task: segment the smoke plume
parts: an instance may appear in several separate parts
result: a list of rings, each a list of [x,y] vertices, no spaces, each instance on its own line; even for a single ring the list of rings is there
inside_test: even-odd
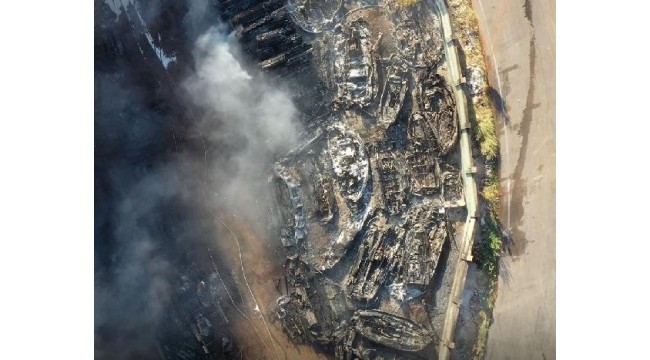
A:
[[[225,150],[226,158],[217,157],[211,165],[211,178],[215,180],[213,185],[217,195],[213,197],[218,205],[226,205],[241,213],[249,213],[257,208],[258,191],[266,182],[265,176],[274,157],[287,151],[297,143],[296,109],[288,93],[266,79],[258,72],[245,69],[237,58],[239,54],[234,39],[225,35],[219,28],[213,27],[197,39],[193,54],[197,71],[183,83],[192,102],[198,106],[204,114],[197,129],[209,129],[204,134],[208,143],[220,147],[221,151]]]
[[[166,4],[186,11],[163,27],[167,34],[184,34],[161,44],[168,49],[179,39],[193,39],[192,59],[177,58],[181,65],[193,69],[185,79],[169,82],[163,66],[151,62],[159,61],[141,51],[148,44],[142,35],[134,34],[124,11],[117,20],[105,3],[96,2],[95,103],[95,357],[108,359],[157,358],[163,323],[175,289],[180,268],[193,261],[192,252],[203,240],[205,224],[212,223],[209,213],[220,210],[235,212],[253,222],[263,217],[264,201],[269,196],[267,176],[274,159],[297,143],[296,111],[288,92],[245,63],[235,39],[217,25],[199,35],[212,15],[206,0],[182,5]],[[174,14],[168,8],[154,8],[143,16],[146,22],[155,21],[156,14]],[[147,24],[154,40],[161,38],[154,25]]]

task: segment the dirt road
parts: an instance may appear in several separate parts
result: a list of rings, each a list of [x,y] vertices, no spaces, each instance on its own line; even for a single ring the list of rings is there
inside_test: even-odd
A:
[[[501,111],[498,127],[501,147],[501,172],[503,196],[501,214],[502,223],[512,231],[506,245],[506,253],[501,262],[498,296],[494,311],[494,321],[489,331],[487,359],[554,359],[556,355],[555,330],[555,168],[555,1],[527,0],[473,0],[477,12],[489,70],[489,80],[495,95],[502,97],[504,106]]]

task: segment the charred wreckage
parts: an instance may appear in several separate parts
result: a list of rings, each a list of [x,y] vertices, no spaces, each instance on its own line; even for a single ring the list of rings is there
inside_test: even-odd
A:
[[[443,255],[453,241],[459,225],[448,214],[464,208],[461,180],[457,168],[459,131],[454,99],[445,78],[440,24],[433,12],[422,10],[423,4],[403,8],[394,1],[342,1],[271,0],[261,1],[220,0],[221,15],[229,22],[245,50],[257,59],[260,69],[297,81],[301,75],[327,91],[311,102],[321,102],[328,110],[324,120],[312,126],[302,145],[292,151],[274,165],[272,178],[275,202],[271,217],[286,252],[286,294],[277,299],[274,315],[288,337],[297,342],[317,344],[334,353],[337,359],[377,359],[422,358],[432,353],[441,331],[431,318],[447,305],[431,301],[435,291],[449,291],[438,284],[445,266]]]

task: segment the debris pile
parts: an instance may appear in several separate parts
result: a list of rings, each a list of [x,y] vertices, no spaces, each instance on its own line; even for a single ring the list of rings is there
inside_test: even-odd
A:
[[[219,0],[244,47],[258,59],[261,69],[287,74],[309,70],[327,90],[325,96],[303,100],[328,109],[312,126],[302,145],[287,154],[274,165],[272,177],[275,206],[270,215],[279,239],[286,251],[286,294],[278,298],[273,315],[289,338],[297,342],[319,344],[326,349],[333,349],[337,359],[407,359],[431,354],[441,330],[439,325],[440,304],[432,299],[441,291],[449,291],[442,279],[446,262],[459,226],[448,215],[450,209],[464,206],[461,178],[457,169],[459,128],[452,93],[445,79],[440,22],[422,3],[401,10],[391,1],[332,0],[316,2],[302,0],[253,2]]]
[[[392,124],[396,119],[402,107],[406,93],[408,89],[408,67],[404,64],[397,61],[387,66],[387,71],[386,84],[385,84],[381,99],[381,105],[380,122],[386,127]]]
[[[356,331],[366,338],[374,342],[396,349],[404,351],[417,351],[422,349],[429,344],[431,335],[429,330],[421,325],[404,318],[396,316],[392,314],[374,310],[358,310],[352,318],[353,323]]]
[[[337,93],[336,104],[342,104],[346,109],[355,106],[362,108],[367,107],[377,94],[376,50],[370,40],[370,33],[366,21],[360,19],[347,26],[337,25],[335,29],[335,48],[340,57],[334,62],[335,80],[337,84]]]
[[[298,151],[275,165],[275,185],[278,208],[276,217],[281,229],[281,241],[292,254],[304,253],[304,260],[310,265],[320,270],[330,269],[339,261],[360,229],[369,213],[368,185],[370,178],[370,172],[367,151],[358,135],[341,124],[335,124],[312,142],[310,146]]]
[[[420,82],[416,88],[416,95],[419,112],[412,114],[424,119],[425,123],[424,127],[425,131],[430,131],[435,139],[437,147],[441,155],[446,155],[456,143],[458,136],[458,123],[455,112],[455,104],[451,92],[443,78],[432,70],[427,73],[425,78]]]
[[[302,0],[288,0],[288,5],[293,21],[303,30],[309,33],[320,33],[333,25],[335,15],[342,7],[342,0],[322,0],[318,1]]]
[[[385,218],[380,214],[371,220],[362,236],[363,240],[356,255],[356,259],[349,272],[346,283],[349,296],[355,300],[369,302],[375,299],[379,289],[384,286],[388,286],[395,298],[403,300],[407,297],[407,293],[411,290],[410,295],[421,294],[434,276],[437,263],[442,251],[442,247],[448,236],[446,221],[440,210],[428,205],[423,204],[413,209],[405,218],[404,222],[398,227],[388,227]]]

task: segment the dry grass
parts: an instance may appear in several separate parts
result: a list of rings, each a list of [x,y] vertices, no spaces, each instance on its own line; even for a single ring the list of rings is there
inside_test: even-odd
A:
[[[415,5],[421,1],[419,0],[395,0],[399,8],[404,8],[409,7]]]
[[[478,20],[469,0],[449,0],[448,3],[454,32],[460,42],[465,58],[465,63],[466,67],[478,68],[486,75],[486,71],[481,44],[478,37]],[[475,136],[480,145],[480,152],[489,161],[493,161],[497,159],[499,146],[496,132],[494,112],[486,86],[476,96],[473,103],[468,104],[469,110]]]
[[[488,180],[487,184],[483,187],[482,194],[484,198],[487,201],[492,211],[497,212],[499,208],[500,190],[500,185],[499,180],[496,176],[493,176]]]
[[[484,61],[480,42],[474,34],[478,34],[478,20],[469,0],[447,0],[453,28],[455,34],[461,42],[467,57],[467,63],[474,66],[480,66],[484,71]]]
[[[489,276],[489,283],[486,296],[482,300],[483,305],[479,315],[478,337],[473,349],[473,359],[485,359],[489,329],[491,322],[498,284],[498,265],[502,246],[500,226],[497,213],[499,208],[500,190],[499,178],[497,174],[490,174],[489,179],[483,188],[481,193],[488,206],[485,216],[486,223],[482,228],[481,242],[475,244],[474,250],[476,255],[477,264]],[[478,19],[471,5],[471,0],[446,0],[447,2],[454,32],[462,49],[464,58],[460,60],[465,72],[469,68],[479,68],[484,76],[488,76],[479,36]],[[495,123],[495,116],[487,85],[482,88],[473,100],[468,102],[468,110],[474,136],[479,145],[480,152],[485,158],[486,162],[496,166],[498,162],[499,146]]]
[[[476,139],[479,141],[481,154],[486,157],[487,161],[492,161],[496,160],[499,152],[499,145],[495,127],[495,121],[494,112],[489,100],[486,90],[481,93],[477,96],[477,100],[473,105],[475,116],[474,126]]]

